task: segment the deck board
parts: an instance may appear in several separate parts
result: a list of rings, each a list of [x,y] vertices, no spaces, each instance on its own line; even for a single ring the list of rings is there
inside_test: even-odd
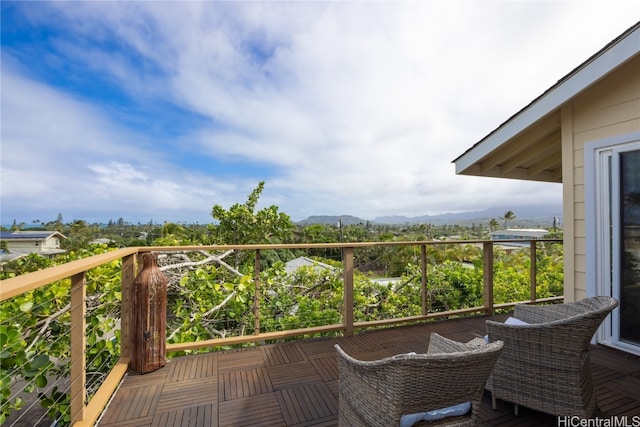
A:
[[[148,374],[128,374],[99,421],[99,427],[146,426],[259,426],[332,427],[338,424],[338,374],[334,344],[338,344],[350,354],[364,360],[372,360],[400,353],[427,351],[429,333],[434,332],[459,341],[467,341],[484,334],[486,317],[479,316],[366,332],[352,337],[322,338],[263,345],[259,347],[178,357],[173,358],[165,367]],[[591,354],[592,372],[601,416],[640,415],[640,357],[602,346],[593,346]],[[521,407],[519,416],[514,416],[512,404],[500,401],[496,410],[492,409],[490,396],[486,392],[480,414],[482,426],[528,427],[527,426],[557,426],[556,417]],[[498,316],[496,320],[503,320],[505,316]]]

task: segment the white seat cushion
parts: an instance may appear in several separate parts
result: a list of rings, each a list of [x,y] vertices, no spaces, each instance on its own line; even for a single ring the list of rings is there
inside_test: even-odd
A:
[[[457,405],[421,413],[402,415],[400,423],[400,427],[410,427],[417,422],[422,420],[431,421],[438,420],[447,417],[464,415],[471,409],[471,402],[466,402]]]

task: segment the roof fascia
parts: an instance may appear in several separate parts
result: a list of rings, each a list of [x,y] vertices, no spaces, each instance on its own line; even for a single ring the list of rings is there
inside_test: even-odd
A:
[[[61,233],[57,231],[50,232],[44,231],[42,232],[38,232],[31,234],[26,234],[14,236],[9,235],[5,235],[1,240],[22,241],[42,241],[53,237],[57,237],[63,239],[67,238]]]
[[[640,52],[640,26],[637,26],[632,32],[611,46],[605,49],[570,74],[508,120],[469,150],[454,160],[456,173],[459,174],[548,114],[552,112],[584,90],[629,60]]]

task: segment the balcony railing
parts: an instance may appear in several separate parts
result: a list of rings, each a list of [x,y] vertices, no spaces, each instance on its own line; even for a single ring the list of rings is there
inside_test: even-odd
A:
[[[4,280],[1,284],[0,302],[7,301],[61,280],[70,282],[70,340],[71,344],[69,366],[70,419],[74,426],[89,426],[95,423],[126,372],[131,354],[130,329],[132,310],[129,297],[132,285],[136,276],[139,257],[145,252],[171,253],[197,251],[234,251],[244,253],[252,253],[255,258],[253,275],[254,297],[252,304],[253,326],[251,334],[191,342],[167,343],[167,353],[282,339],[296,336],[332,333],[353,334],[356,329],[386,326],[475,313],[492,314],[498,309],[508,308],[518,303],[549,302],[563,299],[562,295],[538,299],[537,290],[537,252],[541,244],[563,242],[557,239],[540,239],[524,242],[528,245],[529,269],[529,299],[498,304],[494,303],[494,246],[510,241],[455,241],[387,242],[221,246],[141,247],[120,249],[39,271]],[[341,323],[266,332],[261,332],[261,279],[260,270],[262,253],[271,250],[332,250],[341,252],[343,289]],[[354,276],[355,270],[354,253],[359,250],[382,247],[401,248],[411,247],[415,248],[420,267],[421,314],[405,317],[379,319],[368,321],[356,321],[354,314]],[[112,262],[121,262],[120,352],[119,359],[91,396],[87,390],[87,300],[87,275],[91,270]],[[435,312],[429,304],[427,248],[439,245],[473,245],[482,247],[482,264],[483,278],[482,305]]]

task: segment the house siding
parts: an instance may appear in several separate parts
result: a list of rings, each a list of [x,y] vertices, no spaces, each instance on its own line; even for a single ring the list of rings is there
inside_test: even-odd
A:
[[[638,56],[575,98],[562,108],[562,131],[564,192],[565,244],[566,254],[573,254],[572,260],[565,259],[565,300],[570,301],[578,300],[586,297],[586,254],[585,206],[584,145],[588,142],[640,130],[640,56]],[[570,149],[570,153],[564,153],[564,149]]]
[[[10,251],[25,252],[38,252],[42,250],[42,241],[26,240],[28,241],[8,241],[7,246]]]
[[[574,190],[573,186],[575,182],[580,182],[575,177],[573,142],[573,112],[570,105],[564,105],[561,109],[561,140],[563,187],[563,213],[564,223],[563,230],[564,240],[563,244],[564,252],[564,299],[568,302],[574,301],[575,297],[574,286],[578,278],[576,278],[574,248],[575,244],[574,237],[574,229],[573,218],[575,217],[574,196]]]
[[[60,247],[60,242],[58,238],[56,237],[52,237],[45,240],[43,245],[43,249],[55,249]]]

